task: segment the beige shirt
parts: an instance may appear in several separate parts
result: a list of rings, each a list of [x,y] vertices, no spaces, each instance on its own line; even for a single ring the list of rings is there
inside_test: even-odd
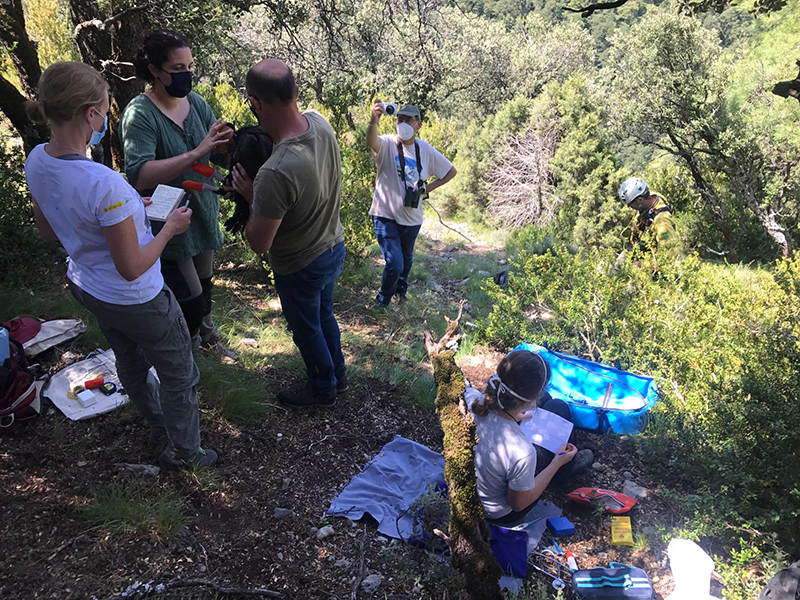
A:
[[[253,210],[262,217],[282,220],[269,253],[270,266],[278,274],[287,275],[303,269],[324,252],[344,240],[340,217],[341,175],[341,159],[337,140],[330,124],[317,111],[305,111],[309,129],[299,136],[284,140],[274,146],[272,155],[260,169],[255,179]]]
[[[374,155],[377,168],[375,190],[369,215],[391,219],[401,225],[421,225],[423,221],[423,209],[421,201],[417,208],[403,207],[405,187],[401,179],[399,154],[397,148],[398,135],[380,135],[379,140],[381,145],[380,152]],[[421,175],[426,182],[430,177],[442,178],[452,169],[452,163],[428,143],[417,139],[422,164]],[[413,188],[419,177],[417,169],[416,152],[413,144],[409,146],[403,144],[405,164],[405,179],[408,186]]]

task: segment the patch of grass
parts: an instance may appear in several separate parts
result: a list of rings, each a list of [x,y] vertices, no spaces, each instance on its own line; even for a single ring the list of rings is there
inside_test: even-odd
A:
[[[132,484],[128,486],[114,485],[97,490],[91,502],[80,510],[90,523],[113,533],[135,533],[142,534],[153,533],[164,539],[172,539],[188,521],[182,510],[182,502],[170,494]]]
[[[195,356],[200,372],[199,386],[203,400],[212,406],[213,413],[224,420],[234,423],[247,423],[262,420],[268,413],[270,408],[266,401],[267,393],[263,384],[236,366],[222,364],[218,357],[208,354]]]
[[[649,538],[644,534],[638,534],[634,534],[634,543],[633,547],[634,551],[643,551],[649,549],[650,545]]]
[[[190,468],[181,471],[180,475],[187,478],[191,483],[205,493],[217,491],[222,488],[222,481],[219,471],[215,469],[199,466],[195,463],[191,463]]]
[[[436,388],[433,375],[426,372],[418,375],[413,381],[409,387],[408,392],[409,397],[417,404],[425,409],[434,410],[435,406]]]
[[[57,447],[61,447],[65,443],[66,439],[66,432],[61,421],[60,420],[56,420],[53,425],[52,432],[52,437],[53,445]]]

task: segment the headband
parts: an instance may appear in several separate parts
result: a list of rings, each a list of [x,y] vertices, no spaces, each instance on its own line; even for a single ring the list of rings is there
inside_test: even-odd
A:
[[[495,374],[490,377],[488,382],[491,387],[496,390],[496,400],[501,409],[506,410],[500,398],[501,394],[506,392],[523,402],[531,402],[530,398],[525,398],[516,393],[503,383],[499,375]],[[545,375],[547,375],[547,365],[545,359],[538,353],[533,353],[539,358],[542,363]]]

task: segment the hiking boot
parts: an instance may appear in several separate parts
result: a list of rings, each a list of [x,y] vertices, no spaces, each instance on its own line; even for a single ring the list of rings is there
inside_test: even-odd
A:
[[[569,475],[574,475],[582,472],[588,469],[594,463],[594,455],[592,450],[588,449],[584,449],[578,451],[571,462],[573,465]]]
[[[348,381],[346,373],[341,374],[336,376],[337,383],[336,384],[336,394],[342,394],[348,391],[349,387]]]
[[[165,450],[159,457],[159,464],[164,471],[175,471],[181,469],[191,469],[199,467],[212,467],[218,462],[218,456],[217,452],[211,449],[205,449],[201,448],[193,457],[185,459],[178,459],[173,456],[173,452],[169,450]]]
[[[279,391],[277,395],[279,402],[292,408],[297,408],[318,407],[329,408],[335,406],[337,399],[337,392],[336,388],[324,393],[319,393],[306,387],[301,387],[285,388]]]

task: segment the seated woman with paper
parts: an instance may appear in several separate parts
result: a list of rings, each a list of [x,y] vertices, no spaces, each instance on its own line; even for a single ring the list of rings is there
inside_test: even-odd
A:
[[[89,65],[75,62],[56,62],[45,70],[38,83],[38,101],[28,103],[27,111],[33,121],[50,124],[51,142],[34,147],[27,160],[24,173],[34,202],[35,220],[43,238],[60,241],[70,256],[67,272],[68,286],[75,299],[92,312],[115,355],[117,374],[126,392],[150,423],[150,449],[166,447],[160,458],[161,468],[172,469],[188,466],[211,466],[218,460],[215,451],[201,449],[197,395],[198,369],[194,361],[188,328],[172,291],[164,284],[159,258],[168,241],[189,228],[193,210],[181,206],[170,214],[161,230],[154,237],[145,213],[145,202],[119,173],[86,157],[87,146],[99,143],[108,128],[109,88],[103,76]],[[149,371],[154,366],[159,379]]]
[[[475,417],[477,433],[479,441],[475,448],[475,464],[478,492],[488,520],[497,525],[512,526],[522,522],[556,474],[561,478],[570,476],[584,470],[592,463],[593,455],[589,449],[580,451],[570,442],[572,429],[569,408],[563,401],[553,399],[544,391],[550,376],[549,364],[538,354],[519,349],[510,353],[502,359],[481,396],[474,390],[467,394],[467,401],[474,397],[470,408]],[[547,431],[537,431],[537,427],[548,427]]]

